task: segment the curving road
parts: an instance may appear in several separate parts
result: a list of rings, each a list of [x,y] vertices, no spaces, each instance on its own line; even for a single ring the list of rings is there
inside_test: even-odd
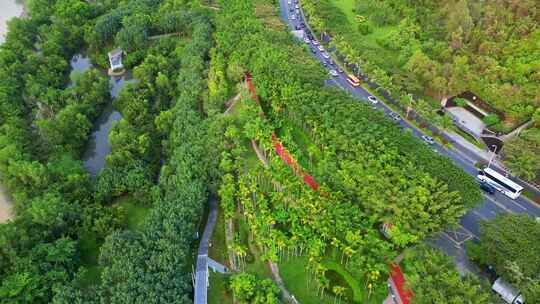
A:
[[[197,258],[194,289],[194,304],[207,304],[207,289],[209,285],[208,276],[208,252],[209,244],[217,218],[217,200],[213,197],[209,197],[209,212],[207,222],[199,245]]]
[[[521,213],[540,218],[540,207],[523,197],[513,200],[502,194],[498,193],[493,196],[484,195],[484,201],[468,212],[460,219],[460,225],[455,229],[444,231],[435,238],[431,242],[454,258],[460,271],[475,271],[474,267],[467,260],[463,245],[466,240],[478,238],[480,234],[480,228],[479,223],[484,220],[489,220],[501,213]],[[447,157],[469,174],[475,177],[478,171],[474,164],[477,158],[466,151],[448,149],[436,143],[431,146],[435,152]],[[327,84],[343,89],[361,102],[371,103],[368,98],[371,94],[362,87],[354,87],[349,84],[344,73],[340,73],[328,80]],[[287,23],[292,31],[304,21],[306,25],[305,32],[311,32],[300,6],[299,13],[294,9],[292,14],[296,15],[294,20],[290,19],[290,8],[287,0],[280,0],[281,17]],[[420,138],[424,133],[406,120],[402,119],[398,123],[403,128],[410,129],[414,135]],[[371,105],[389,115],[400,115],[381,102]],[[313,55],[322,63],[329,60],[324,58],[323,53],[311,44],[308,45],[314,50]],[[292,0],[291,6],[295,6],[296,1]],[[333,68],[325,67],[328,71]]]

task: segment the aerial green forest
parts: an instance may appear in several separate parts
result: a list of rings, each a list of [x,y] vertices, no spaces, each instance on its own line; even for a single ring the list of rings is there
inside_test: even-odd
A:
[[[374,81],[386,89],[404,106],[410,106],[423,116],[443,128],[447,128],[449,123],[434,113],[440,108],[441,100],[469,91],[480,97],[493,110],[492,121],[486,120],[492,131],[507,133],[528,122],[532,122],[531,127],[507,142],[503,154],[504,161],[516,175],[538,183],[540,179],[540,159],[537,152],[540,145],[540,30],[540,14],[538,0],[514,1],[505,0],[489,1],[461,0],[446,1],[365,0],[305,0],[302,5],[311,26],[318,33],[328,33],[333,36],[333,43],[349,62],[356,64]],[[419,97],[414,101],[409,100],[408,92]]]
[[[0,303],[193,303],[192,273],[200,234],[205,224],[209,197],[219,199],[219,217],[209,256],[233,269],[234,275],[210,277],[209,303],[281,303],[283,294],[268,269],[279,266],[286,286],[307,303],[380,303],[387,295],[388,264],[406,250],[404,268],[419,299],[428,299],[432,290],[418,278],[426,276],[436,282],[442,298],[470,299],[471,303],[490,303],[481,281],[468,277],[462,281],[449,259],[437,251],[416,245],[458,222],[459,218],[483,199],[475,179],[459,167],[386,118],[383,113],[324,83],[328,76],[303,45],[294,40],[279,17],[279,2],[268,0],[96,0],[28,0],[28,16],[11,20],[5,43],[0,46],[0,181],[11,194],[15,216],[0,226]],[[369,26],[394,26],[381,41],[370,40],[386,51],[364,46],[358,48],[380,75],[395,74],[391,82],[424,95],[441,97],[464,89],[465,82],[515,121],[531,118],[538,105],[538,41],[537,16],[520,16],[519,11],[534,11],[525,1],[516,3],[503,17],[497,0],[486,6],[482,15],[470,4],[469,17],[451,16],[435,2],[423,1],[423,10],[404,1],[366,1],[355,9],[360,13],[372,4],[382,15],[370,17],[367,33],[357,33],[343,13],[333,16],[332,2],[305,0],[306,12],[310,5],[328,19],[328,29],[343,37],[343,43],[369,43],[364,39],[349,39],[348,35],[369,35]],[[88,172],[83,159],[102,113],[109,104],[122,116],[113,124],[108,136],[110,151],[96,177]],[[116,95],[111,93],[115,81],[107,76],[108,52],[118,47],[125,51],[123,62],[131,78]],[[92,65],[83,72],[72,71],[72,58],[85,55]],[[274,150],[279,141],[294,161],[288,165]],[[493,23],[492,31],[478,30],[475,17]],[[502,20],[521,17],[519,24],[504,32]],[[305,185],[304,172],[318,182],[317,190]],[[444,17],[455,21],[442,29],[434,21]],[[503,56],[515,49],[514,57]],[[436,264],[424,263],[429,256]],[[437,79],[451,79],[438,85]],[[246,78],[255,86],[252,92]]]

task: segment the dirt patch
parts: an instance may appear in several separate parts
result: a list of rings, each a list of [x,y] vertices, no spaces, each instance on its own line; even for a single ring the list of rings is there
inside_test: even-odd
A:
[[[7,193],[3,187],[4,186],[0,185],[0,223],[3,223],[7,221],[12,218],[12,207],[10,199]]]

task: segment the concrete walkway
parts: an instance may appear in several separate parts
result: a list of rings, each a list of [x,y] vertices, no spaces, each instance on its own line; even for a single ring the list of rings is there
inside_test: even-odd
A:
[[[224,274],[229,272],[229,269],[224,265],[208,257],[207,259],[208,261],[208,267],[214,271],[215,272]]]
[[[217,201],[214,197],[210,197],[208,202],[209,204],[209,212],[207,222],[199,245],[196,268],[194,292],[194,304],[207,304],[207,289],[209,285],[209,280],[208,267],[209,263],[208,252],[209,244],[217,219]]]

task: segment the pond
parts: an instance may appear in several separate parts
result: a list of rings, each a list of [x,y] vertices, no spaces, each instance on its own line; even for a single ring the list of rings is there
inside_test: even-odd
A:
[[[115,110],[112,103],[108,103],[105,107],[95,123],[94,124],[94,129],[86,149],[83,155],[84,166],[94,178],[105,165],[105,158],[111,151],[111,147],[108,138],[109,132],[115,122],[120,120],[121,114]],[[134,81],[128,72],[125,75],[118,77],[111,76],[109,82],[111,95],[114,100],[118,95],[124,85]],[[90,59],[83,54],[77,54],[72,58],[70,62],[72,70],[71,74],[78,73],[82,73],[92,67]]]
[[[22,0],[0,0],[0,44],[5,41],[5,36],[7,32],[7,21],[14,17],[19,17],[23,15],[24,11],[24,6]]]

